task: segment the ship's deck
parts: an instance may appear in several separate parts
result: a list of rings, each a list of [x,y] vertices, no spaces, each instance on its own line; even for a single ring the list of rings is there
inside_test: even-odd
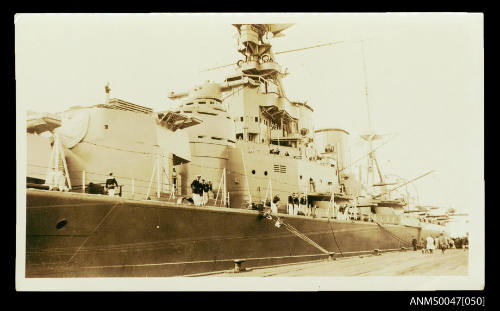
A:
[[[51,191],[39,189],[28,188],[26,190],[27,194],[31,192],[35,192],[42,193],[47,196],[62,197],[66,198],[70,197],[89,200],[105,201],[128,203],[140,203],[147,206],[154,207],[162,207],[209,210],[214,212],[231,213],[235,213],[260,214],[257,210],[233,208],[228,208],[212,206],[196,206],[192,204],[180,204],[172,202],[157,200],[130,199],[117,196],[111,197],[106,195],[71,192],[67,192]],[[329,219],[325,217],[317,217],[298,215],[292,215],[281,213],[275,213],[276,216],[291,218],[300,218],[302,219],[306,218],[324,222],[349,223],[369,224],[374,226],[378,225],[376,223],[364,221],[356,220]],[[393,224],[384,224],[384,226],[400,226]]]

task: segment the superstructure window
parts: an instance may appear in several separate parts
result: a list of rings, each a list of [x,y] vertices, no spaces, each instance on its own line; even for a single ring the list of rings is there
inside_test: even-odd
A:
[[[190,102],[192,103],[186,103],[186,105],[192,105],[194,103]]]
[[[108,125],[106,123],[104,126],[104,129],[108,129]]]
[[[199,104],[206,104],[206,102],[202,101],[204,102],[199,102]]]
[[[255,117],[255,122],[259,122],[259,118],[257,117]]]
[[[240,121],[243,122],[244,120],[243,115],[241,118],[240,116]]]

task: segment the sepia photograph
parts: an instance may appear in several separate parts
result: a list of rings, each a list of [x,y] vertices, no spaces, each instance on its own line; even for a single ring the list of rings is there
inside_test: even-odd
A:
[[[482,290],[485,282],[484,80],[483,13],[285,13],[23,14],[14,15],[15,35],[17,215],[16,224],[16,287],[18,291],[102,290],[237,291],[408,290]]]

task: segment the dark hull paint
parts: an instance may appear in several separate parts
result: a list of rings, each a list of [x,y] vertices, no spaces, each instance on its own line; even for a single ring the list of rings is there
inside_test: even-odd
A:
[[[233,259],[250,259],[243,265],[250,267],[316,260],[329,257],[286,230],[284,226],[276,228],[273,221],[260,217],[257,211],[207,207],[198,207],[151,201],[138,201],[75,193],[62,193],[28,189],[27,194],[26,254],[26,277],[125,277],[168,276],[185,275],[230,269],[234,266]],[[420,227],[387,226],[383,229],[372,223],[333,221],[300,216],[282,215],[282,219],[306,235],[328,251],[340,254],[340,249],[346,256],[359,254],[376,249],[386,250],[397,249],[404,246],[394,235],[405,241],[420,237]]]

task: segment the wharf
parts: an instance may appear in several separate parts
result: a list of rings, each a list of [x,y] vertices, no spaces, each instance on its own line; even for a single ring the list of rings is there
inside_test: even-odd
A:
[[[256,268],[249,271],[237,273],[230,271],[215,274],[205,275],[206,276],[239,277],[269,277],[273,276],[282,277],[290,277],[299,276],[314,277],[325,276],[329,277],[342,276],[464,276],[468,275],[468,250],[460,249],[447,249],[443,255],[442,250],[437,250],[432,254],[423,254],[420,250],[416,251],[410,250],[402,252],[396,252],[384,253],[380,256],[370,255],[340,258],[334,261],[327,261],[325,260],[305,263],[285,265],[265,268]]]

